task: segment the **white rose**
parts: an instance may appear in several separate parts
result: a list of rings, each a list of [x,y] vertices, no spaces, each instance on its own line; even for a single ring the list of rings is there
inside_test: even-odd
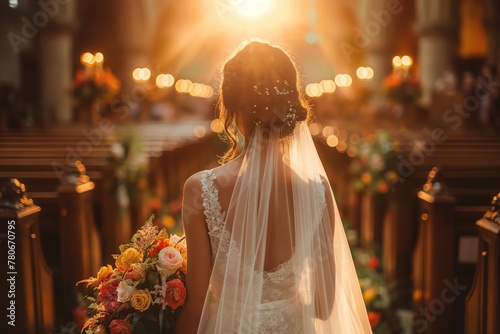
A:
[[[173,233],[170,237],[171,244],[175,245],[176,244],[181,240],[181,237],[177,236],[179,235],[174,234]]]
[[[159,261],[157,267],[158,271],[164,276],[167,277],[173,274],[178,269],[182,266],[183,260],[181,253],[176,249],[170,246],[164,248],[159,252],[158,257]]]
[[[134,286],[128,285],[126,281],[121,281],[118,286],[117,289],[117,294],[118,292],[117,298],[118,302],[122,302],[123,303],[129,301],[133,294],[135,293],[136,289]]]

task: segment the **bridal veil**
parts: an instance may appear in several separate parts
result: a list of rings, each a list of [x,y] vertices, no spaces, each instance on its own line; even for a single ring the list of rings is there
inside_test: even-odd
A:
[[[262,104],[257,113],[266,112],[273,113],[281,120],[276,124],[264,117],[258,117],[252,133],[246,140],[245,147],[232,196],[224,217],[225,221],[216,254],[213,254],[213,266],[198,333],[327,333],[371,333],[366,311],[346,237],[332,191],[306,122],[297,120],[295,114],[296,105],[287,91],[292,91],[296,83],[280,82],[273,87],[262,87],[253,84],[255,100]],[[274,99],[273,112],[266,107],[267,90],[280,95],[278,100]],[[291,129],[284,135],[283,130],[286,125]]]

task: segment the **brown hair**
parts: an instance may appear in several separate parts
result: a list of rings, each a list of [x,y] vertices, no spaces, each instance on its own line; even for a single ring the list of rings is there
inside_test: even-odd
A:
[[[310,114],[310,106],[304,96],[299,74],[292,58],[281,48],[265,42],[253,41],[243,43],[225,63],[222,69],[218,103],[219,117],[224,129],[223,134],[231,146],[221,159],[222,163],[229,162],[239,154],[238,143],[238,130],[235,125],[237,113],[241,113],[244,118],[251,119],[256,123],[260,123],[264,127],[280,131],[282,137],[290,135],[293,131],[297,122],[309,120]]]

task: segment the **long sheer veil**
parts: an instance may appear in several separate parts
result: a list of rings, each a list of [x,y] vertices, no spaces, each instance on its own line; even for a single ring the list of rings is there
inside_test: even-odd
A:
[[[299,122],[291,135],[281,138],[280,132],[258,124],[245,146],[242,163],[226,214],[224,230],[216,255],[198,333],[263,333],[270,321],[283,321],[293,324],[293,329],[287,332],[314,333],[371,333],[366,311],[352,259],[334,197],[308,128],[305,122]],[[280,314],[286,307],[294,309],[293,315]]]

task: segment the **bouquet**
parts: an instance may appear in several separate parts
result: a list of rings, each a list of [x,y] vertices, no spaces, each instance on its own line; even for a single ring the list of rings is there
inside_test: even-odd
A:
[[[185,280],[187,261],[187,252],[185,240],[176,235],[169,235],[164,228],[160,232],[150,218],[133,236],[130,243],[120,246],[120,254],[115,256],[115,268],[109,265],[101,267],[96,278],[91,277],[77,283],[87,283],[87,287],[92,289],[92,293],[85,297],[89,302],[87,309],[91,316],[85,324],[81,332],[86,334],[143,333],[167,333],[174,327],[176,315],[184,304],[186,296]]]

